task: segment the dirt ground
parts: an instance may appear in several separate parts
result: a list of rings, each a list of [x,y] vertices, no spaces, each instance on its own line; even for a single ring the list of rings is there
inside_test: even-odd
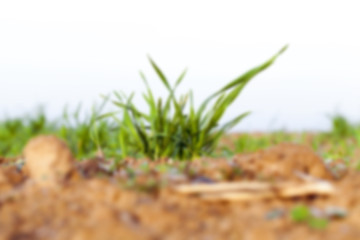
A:
[[[100,158],[86,161],[80,163],[63,161],[62,146],[56,154],[51,155],[52,148],[48,148],[47,153],[33,154],[25,151],[25,165],[21,160],[7,159],[0,159],[0,240],[63,239],[89,240],[94,239],[104,240],[133,239],[205,239],[267,240],[328,239],[355,240],[360,238],[360,172],[346,168],[342,161],[327,164],[307,147],[290,144],[282,144],[255,153],[239,155],[226,159],[201,158],[190,163],[178,162],[166,159],[156,161],[127,159],[114,171],[110,171],[106,161]],[[291,215],[292,209],[300,204],[308,206],[315,218],[327,219],[328,225],[323,228],[316,228],[304,222],[296,222]],[[61,161],[72,168],[62,175],[53,170],[54,177],[42,179],[36,169],[67,169],[55,165]],[[44,164],[49,159],[53,159],[53,164]],[[33,161],[40,164],[32,168]]]

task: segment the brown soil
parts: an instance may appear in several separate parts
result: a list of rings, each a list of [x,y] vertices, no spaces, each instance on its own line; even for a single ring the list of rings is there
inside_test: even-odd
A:
[[[74,239],[78,240],[103,239],[109,240],[114,239],[208,239],[265,240],[330,239],[353,240],[360,239],[360,190],[360,174],[354,170],[339,168],[343,163],[339,162],[327,165],[307,147],[288,144],[283,144],[251,154],[238,155],[230,159],[220,159],[201,158],[190,163],[176,162],[167,159],[155,161],[127,159],[112,173],[103,159],[96,159],[74,164],[65,179],[48,178],[56,184],[42,184],[35,170],[6,159],[2,159],[0,166],[0,239],[22,240],[41,239]],[[329,224],[323,229],[316,229],[305,223],[294,222],[289,211],[299,204],[306,204],[315,216],[326,218]],[[42,155],[40,165],[48,158]],[[31,158],[36,158],[36,154],[30,153]],[[346,215],[340,216],[339,211]]]

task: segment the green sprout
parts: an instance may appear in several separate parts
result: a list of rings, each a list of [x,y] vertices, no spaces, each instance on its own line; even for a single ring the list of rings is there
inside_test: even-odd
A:
[[[286,50],[287,46],[285,46],[276,54],[264,63],[250,70],[224,86],[219,90],[212,94],[203,101],[199,108],[195,109],[192,91],[177,98],[176,93],[177,88],[184,78],[186,70],[182,72],[172,87],[170,83],[156,63],[149,57],[150,64],[155,71],[160,80],[168,91],[168,97],[165,99],[160,98],[156,101],[145,75],[141,72],[141,77],[147,89],[143,96],[148,106],[148,112],[141,112],[132,102],[134,94],[127,96],[118,92],[114,93],[116,100],[112,102],[122,110],[122,114],[119,118],[116,112],[105,114],[101,118],[111,117],[117,121],[119,125],[119,131],[118,140],[121,150],[121,154],[123,158],[129,155],[135,155],[140,153],[152,159],[168,157],[183,160],[190,160],[199,156],[212,154],[221,136],[240,122],[245,117],[249,114],[248,112],[240,114],[230,121],[219,127],[219,122],[222,117],[228,108],[236,99],[252,78],[269,67],[277,58],[282,53]]]
[[[308,207],[304,205],[298,205],[294,207],[293,207],[290,212],[291,218],[294,222],[301,223],[305,223],[310,227],[314,229],[320,229],[318,230],[325,229],[329,223],[328,219],[313,216],[313,215]]]

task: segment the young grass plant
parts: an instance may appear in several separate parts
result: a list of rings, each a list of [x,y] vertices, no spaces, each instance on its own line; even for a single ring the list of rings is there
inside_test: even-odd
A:
[[[354,126],[343,116],[339,114],[337,114],[331,117],[332,126],[332,130],[331,133],[332,137],[336,139],[341,139],[339,140],[353,136],[355,131]]]
[[[79,105],[75,111],[71,113],[65,108],[61,119],[59,128],[56,134],[63,139],[65,139],[76,157],[76,158],[80,160],[85,158],[94,157],[94,155],[105,154],[108,156],[112,156],[117,155],[114,153],[118,146],[113,140],[115,138],[113,122],[103,119],[98,122],[97,118],[104,108],[110,97],[106,96],[100,105],[93,104],[91,113],[81,117],[81,105]]]
[[[97,116],[101,113],[107,100],[106,98],[100,106],[93,105],[93,109],[90,115],[81,117],[81,109],[80,104],[77,110],[71,113],[65,108],[63,116],[54,120],[49,120],[46,116],[42,108],[31,114],[13,118],[0,119],[0,157],[17,157],[21,155],[22,149],[31,138],[41,134],[53,134],[65,140],[78,160],[91,157],[100,152],[104,152],[108,156],[116,156],[116,149],[119,148],[115,140],[115,131],[112,131],[113,123],[107,120],[96,121]]]
[[[328,226],[329,222],[328,219],[314,216],[313,215],[311,211],[307,206],[303,205],[298,205],[294,207],[290,210],[290,215],[293,221],[299,223],[306,223],[310,228],[320,230],[324,229]]]
[[[122,110],[122,115],[119,119],[116,113],[108,113],[101,117],[107,117],[112,116],[119,124],[120,129],[118,139],[123,157],[140,153],[152,159],[167,157],[184,160],[189,160],[199,156],[211,154],[221,136],[241,121],[249,112],[240,114],[230,121],[219,127],[219,121],[229,107],[239,95],[245,86],[249,83],[252,78],[272,65],[278,56],[285,51],[287,47],[285,46],[276,54],[264,63],[250,70],[224,86],[219,90],[215,92],[203,101],[198,110],[194,107],[193,94],[190,90],[190,92],[177,98],[175,93],[177,88],[184,78],[187,70],[183,71],[172,87],[170,83],[156,63],[149,57],[150,64],[155,71],[160,80],[168,91],[168,95],[166,99],[159,98],[156,100],[147,80],[143,73],[140,74],[143,81],[147,89],[143,96],[148,106],[148,112],[142,112],[132,103],[133,94],[128,97],[124,94],[115,92],[116,99],[113,103]]]

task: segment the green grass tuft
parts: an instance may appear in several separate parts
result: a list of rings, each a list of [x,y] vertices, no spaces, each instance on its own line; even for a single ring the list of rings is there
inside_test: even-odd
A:
[[[230,121],[219,127],[219,122],[228,108],[236,99],[252,78],[269,67],[286,48],[286,46],[264,63],[250,70],[227,84],[217,91],[212,94],[203,101],[199,108],[195,108],[193,100],[193,94],[191,91],[177,98],[176,95],[176,89],[183,80],[187,70],[183,71],[176,81],[172,86],[163,72],[158,66],[153,59],[149,58],[150,63],[160,80],[168,91],[168,95],[166,99],[159,98],[156,100],[148,82],[144,74],[140,74],[147,90],[143,93],[143,97],[147,104],[148,108],[148,112],[143,112],[134,105],[132,101],[134,95],[127,96],[118,92],[113,93],[116,99],[112,102],[122,110],[120,116],[116,113],[109,113],[99,117],[101,119],[110,117],[118,122],[119,131],[118,140],[120,147],[122,157],[138,155],[139,153],[152,159],[162,158],[166,157],[183,160],[190,160],[199,156],[212,154],[221,136],[236,125],[245,117],[249,114],[248,112],[240,114]]]

